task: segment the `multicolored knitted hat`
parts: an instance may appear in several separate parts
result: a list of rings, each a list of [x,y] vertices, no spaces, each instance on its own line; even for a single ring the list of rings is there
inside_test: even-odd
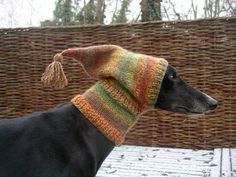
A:
[[[47,67],[42,77],[42,82],[47,86],[52,86],[57,88],[61,88],[67,85],[68,83],[60,62],[64,57],[71,57],[77,60],[81,63],[88,74],[94,78],[99,80],[83,94],[75,96],[71,101],[107,138],[117,144],[121,144],[124,140],[125,136],[130,129],[136,122],[140,114],[148,109],[153,108],[157,99],[162,81],[168,65],[168,62],[164,59],[131,52],[124,49],[118,46],[112,45],[102,45],[83,48],[73,48],[65,50],[61,53],[55,55],[53,63]]]

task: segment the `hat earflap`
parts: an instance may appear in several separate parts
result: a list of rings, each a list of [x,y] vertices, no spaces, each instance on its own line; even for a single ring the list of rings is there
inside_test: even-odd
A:
[[[63,57],[61,53],[59,53],[55,55],[53,59],[53,62],[49,65],[47,67],[41,78],[41,80],[44,86],[52,87],[57,89],[64,88],[67,84],[68,86],[68,81],[64,72],[63,67],[61,63],[63,59]]]

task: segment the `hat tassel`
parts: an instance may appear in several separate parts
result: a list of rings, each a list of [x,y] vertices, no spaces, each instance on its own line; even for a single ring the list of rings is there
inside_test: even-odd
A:
[[[47,67],[41,78],[41,80],[44,86],[46,86],[56,88],[62,88],[68,85],[68,81],[64,72],[63,69],[61,62],[63,58],[62,54],[58,53],[60,54],[56,54],[53,59],[53,62],[49,65]]]

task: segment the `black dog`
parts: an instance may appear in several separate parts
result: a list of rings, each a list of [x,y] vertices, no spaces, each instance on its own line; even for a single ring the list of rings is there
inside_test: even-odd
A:
[[[95,177],[98,170],[104,160],[116,145],[109,140],[85,118],[77,108],[70,102],[58,106],[52,109],[46,111],[33,113],[33,114],[19,118],[2,120],[0,122],[0,176],[3,177]],[[167,71],[163,80],[158,99],[155,106],[170,111],[192,114],[202,114],[217,107],[217,101],[203,93],[187,85],[178,77],[174,68],[169,65]]]

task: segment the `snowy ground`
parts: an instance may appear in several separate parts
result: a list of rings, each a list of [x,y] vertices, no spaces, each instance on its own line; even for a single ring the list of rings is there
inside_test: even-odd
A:
[[[98,173],[96,177],[167,177],[165,176],[172,177],[236,177],[236,149],[226,149],[204,150],[177,149],[171,148],[157,148],[153,147],[131,146],[124,145],[119,147],[116,147],[104,162]]]

